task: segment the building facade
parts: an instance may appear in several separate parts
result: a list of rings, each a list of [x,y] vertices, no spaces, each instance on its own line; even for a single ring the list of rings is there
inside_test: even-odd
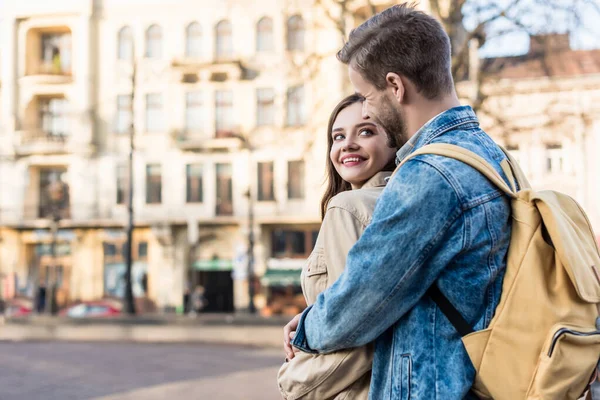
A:
[[[133,292],[142,311],[182,309],[184,294],[201,284],[208,300],[207,311],[224,312],[247,309],[249,302],[248,256],[249,232],[254,236],[253,286],[256,306],[266,314],[297,311],[303,305],[298,286],[299,272],[315,241],[320,222],[319,203],[325,177],[326,127],[330,111],[349,89],[346,69],[334,57],[342,42],[340,33],[313,0],[281,1],[277,0],[205,2],[182,0],[62,0],[54,2],[6,0],[1,13],[0,36],[0,271],[3,275],[2,297],[35,297],[41,287],[56,282],[59,307],[78,301],[123,297],[130,147],[133,142]],[[600,228],[600,213],[595,209],[600,193],[594,178],[600,167],[593,153],[600,150],[600,121],[595,106],[600,88],[600,70],[586,69],[570,75],[500,75],[484,89],[490,93],[488,114],[481,117],[491,134],[517,154],[535,184],[572,193],[588,210],[595,226]],[[562,109],[561,126],[544,126],[547,109],[553,105]],[[366,17],[359,7],[345,25],[349,29]],[[474,84],[468,80],[457,85],[467,101]],[[512,124],[498,124],[497,113]],[[388,2],[372,2],[382,9]]]

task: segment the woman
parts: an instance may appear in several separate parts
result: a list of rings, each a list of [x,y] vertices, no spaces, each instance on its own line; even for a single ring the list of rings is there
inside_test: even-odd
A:
[[[344,270],[347,254],[369,223],[377,200],[385,185],[385,180],[395,168],[394,162],[396,149],[389,147],[386,133],[374,123],[362,117],[362,96],[352,95],[339,102],[330,117],[328,127],[327,189],[322,199],[321,206],[322,225],[315,246],[302,272],[301,280],[303,292],[308,305],[314,303],[319,293],[334,283]],[[299,399],[367,399],[372,361],[371,345],[324,355],[316,355],[299,352],[293,359],[286,361],[279,371],[278,381],[281,394],[286,400]]]

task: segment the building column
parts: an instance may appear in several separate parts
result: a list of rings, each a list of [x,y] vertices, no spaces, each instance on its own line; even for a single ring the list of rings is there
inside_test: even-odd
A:
[[[74,66],[74,72],[75,82],[77,86],[75,99],[72,99],[70,104],[74,117],[73,123],[74,131],[78,133],[72,137],[76,140],[78,146],[89,146],[93,141],[94,109],[94,84],[96,64],[93,61],[97,47],[94,39],[95,26],[94,15],[82,15],[73,32],[74,55],[76,55]]]
[[[1,29],[0,34],[0,46],[3,50],[2,54],[0,71],[1,71],[0,81],[2,84],[1,96],[0,123],[0,132],[13,133],[16,128],[16,79],[17,61],[18,59],[16,50],[17,46],[16,37],[16,30],[17,26],[16,21],[13,16],[4,16],[4,20],[0,25]],[[7,135],[6,138],[12,138],[12,135]],[[12,139],[8,141],[12,144]]]

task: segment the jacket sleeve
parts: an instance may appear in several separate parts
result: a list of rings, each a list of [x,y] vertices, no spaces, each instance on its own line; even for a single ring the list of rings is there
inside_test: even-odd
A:
[[[285,399],[319,400],[332,398],[357,381],[367,372],[371,369],[373,353],[371,344],[357,348],[345,350],[325,355],[319,355],[300,352],[292,359],[283,364],[278,374],[278,383],[280,392]],[[362,233],[365,226],[350,212],[340,207],[334,207],[327,210],[320,232],[323,236],[324,256],[327,268],[329,287],[340,276],[344,268],[348,252]]]
[[[380,197],[370,224],[348,255],[346,268],[339,279],[329,288],[319,295],[315,303],[303,312],[292,345],[306,352],[327,353],[342,349],[360,346],[373,341],[400,319],[421,299],[443,270],[465,246],[464,216],[456,189],[451,180],[434,165],[418,157],[406,163],[390,181]]]

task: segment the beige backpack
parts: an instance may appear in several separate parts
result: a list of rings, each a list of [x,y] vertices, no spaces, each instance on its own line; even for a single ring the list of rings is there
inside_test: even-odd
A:
[[[515,160],[507,153],[509,160],[500,164],[511,185],[506,184],[498,172],[481,157],[461,147],[447,144],[433,144],[425,146],[411,154],[402,163],[419,154],[435,154],[455,159],[467,164],[479,171],[511,198],[512,216],[512,231],[501,298],[489,327],[463,336],[463,342],[477,373],[472,391],[483,399],[505,400],[534,399],[577,399],[584,395],[595,373],[600,354],[600,331],[596,324],[600,309],[600,254],[589,220],[580,206],[569,196],[553,191],[533,191]],[[432,296],[441,309],[463,335],[465,321],[438,289]]]

